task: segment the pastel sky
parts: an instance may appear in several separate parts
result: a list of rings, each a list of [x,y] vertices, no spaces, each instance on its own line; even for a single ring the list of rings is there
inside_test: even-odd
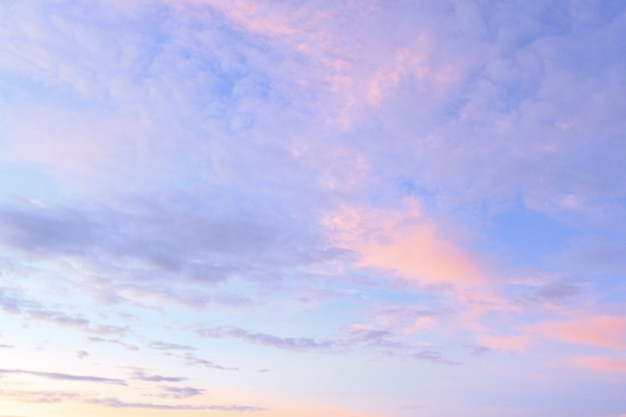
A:
[[[626,417],[626,2],[617,0],[4,0],[0,1],[0,417]]]

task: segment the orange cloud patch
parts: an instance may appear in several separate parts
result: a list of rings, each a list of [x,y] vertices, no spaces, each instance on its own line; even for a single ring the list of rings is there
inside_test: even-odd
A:
[[[326,223],[343,246],[353,250],[360,255],[358,266],[380,268],[392,271],[403,278],[424,284],[440,284],[471,285],[481,283],[481,269],[479,263],[460,247],[442,237],[434,225],[426,223],[420,215],[414,201],[407,201],[403,209],[391,211],[366,208],[345,208],[329,217]]]

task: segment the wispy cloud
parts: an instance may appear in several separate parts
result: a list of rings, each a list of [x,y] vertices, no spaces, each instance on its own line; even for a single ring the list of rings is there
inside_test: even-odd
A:
[[[164,392],[162,396],[167,398],[167,397],[179,399],[187,398],[203,394],[206,390],[190,387],[184,387],[164,386],[162,388]]]
[[[112,408],[131,409],[142,409],[165,410],[203,410],[218,411],[241,412],[260,412],[266,410],[260,407],[240,405],[229,405],[225,406],[219,405],[175,405],[148,403],[125,402],[114,398],[108,398],[106,399],[89,399],[85,400],[85,403],[99,405]]]
[[[232,371],[238,371],[239,369],[235,367],[227,367],[220,365],[208,360],[190,353],[186,353],[184,357],[185,363],[190,366],[201,366],[214,369]]]
[[[222,338],[227,337],[239,339],[249,343],[286,350],[301,351],[309,351],[314,350],[329,351],[339,346],[337,342],[333,340],[321,340],[305,337],[281,337],[270,334],[253,332],[236,327],[226,327],[206,328],[202,327],[198,329],[198,334],[203,337],[212,338]]]
[[[127,385],[126,381],[119,379],[109,378],[97,376],[67,374],[63,373],[33,371],[14,369],[0,369],[0,374],[22,374],[34,376],[49,379],[69,381],[75,381],[90,382],[120,385]]]
[[[136,380],[152,382],[182,382],[187,380],[189,378],[181,377],[176,377],[157,375],[151,375],[147,374],[145,370],[141,369],[134,369],[131,374],[131,378]]]
[[[170,351],[171,350],[177,351],[184,350],[194,350],[196,349],[190,346],[172,343],[160,341],[153,341],[148,344],[148,348],[149,347],[153,349]]]

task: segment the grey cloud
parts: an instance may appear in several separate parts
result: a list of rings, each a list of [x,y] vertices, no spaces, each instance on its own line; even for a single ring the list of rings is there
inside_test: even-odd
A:
[[[2,232],[2,240],[10,245],[24,250],[35,251],[43,250],[77,254],[83,252],[97,236],[92,223],[86,220],[82,213],[65,209],[54,212],[43,210],[26,211],[10,210],[5,208],[0,211],[0,228]]]
[[[519,304],[538,305],[555,305],[567,303],[582,293],[584,288],[581,284],[571,279],[561,279],[556,281],[547,282],[535,287],[519,296],[515,299]]]
[[[259,407],[244,405],[196,405],[141,403],[135,402],[127,402],[114,398],[94,398],[84,397],[76,393],[69,392],[47,391],[28,391],[6,390],[0,389],[0,398],[4,398],[16,401],[28,403],[41,404],[60,403],[70,400],[79,401],[85,404],[91,404],[114,408],[166,410],[195,410],[237,412],[255,412],[266,411],[266,409]],[[183,388],[183,392],[193,394],[194,388]]]
[[[0,306],[5,312],[13,314],[17,314],[21,313],[24,309],[31,308],[36,305],[36,304],[31,301],[25,300],[15,296],[9,293],[10,290],[4,288],[0,288]]]
[[[30,391],[8,390],[0,389],[0,397],[22,402],[31,403],[39,403],[44,404],[59,403],[67,400],[71,400],[79,398],[77,394],[69,392],[49,391]]]
[[[477,345],[465,345],[465,346],[469,351],[471,355],[476,357],[480,357],[487,353],[487,352],[491,351],[491,348],[485,346]]]
[[[31,310],[29,313],[29,317],[35,319],[45,321],[59,325],[69,327],[73,327],[81,329],[88,329],[90,324],[89,320],[83,318],[70,316],[65,314],[53,311],[47,310]]]
[[[197,333],[201,336],[211,338],[222,338],[227,337],[239,339],[249,343],[286,350],[297,351],[307,351],[316,350],[329,351],[339,346],[337,342],[333,340],[320,340],[304,337],[299,338],[287,337],[281,337],[265,333],[258,333],[252,332],[236,327],[218,327],[214,328],[199,328]]]
[[[124,336],[128,334],[131,329],[127,326],[103,325],[99,324],[89,329],[93,333],[103,335],[112,335]]]
[[[0,288],[0,307],[8,313],[15,314],[19,314],[28,319],[40,321],[64,327],[69,327],[86,332],[100,334],[114,334],[123,335],[128,333],[129,329],[127,326],[123,327],[110,325],[94,324],[88,319],[58,311],[45,308],[38,302],[22,298],[17,295],[11,295],[9,290],[4,288]]]
[[[433,307],[429,308],[425,307],[424,308],[402,305],[394,305],[392,306],[386,306],[375,310],[371,313],[374,317],[386,320],[390,319],[395,320],[403,317],[412,320],[423,317],[439,317],[448,316],[456,312],[456,310],[450,307]]]
[[[120,385],[126,385],[126,381],[119,379],[115,379],[96,376],[75,375],[62,373],[44,372],[33,371],[14,369],[0,369],[0,374],[23,374],[35,376],[48,379],[61,380],[90,382]]]
[[[166,386],[161,387],[165,392],[161,397],[171,398],[182,399],[200,395],[204,393],[206,390],[190,387],[184,387]]]
[[[393,332],[386,330],[351,328],[347,330],[351,338],[350,340],[352,344],[359,344],[363,345],[389,349],[400,349],[408,347],[408,345],[392,340],[391,339],[395,336]]]
[[[265,408],[251,406],[239,405],[219,406],[221,405],[171,405],[165,404],[143,403],[126,402],[113,398],[108,398],[106,399],[90,399],[83,401],[86,403],[99,405],[114,408],[144,409],[165,410],[196,410],[219,411],[244,412],[254,412],[265,411]]]
[[[186,353],[184,357],[186,364],[190,366],[203,366],[209,368],[222,370],[233,371],[238,371],[239,369],[235,367],[227,367],[220,365],[208,360],[201,358],[190,353]]]
[[[549,283],[537,289],[533,294],[533,296],[541,300],[561,300],[570,298],[581,293],[582,289],[580,285],[574,282],[568,281],[559,281],[557,282]]]
[[[189,290],[186,286],[171,286],[172,276],[193,286],[198,283],[217,284],[237,276],[263,289],[285,277],[283,270],[334,261],[344,256],[341,250],[328,247],[321,230],[306,230],[311,227],[319,229],[320,225],[304,225],[293,217],[272,207],[283,205],[280,201],[252,205],[243,198],[225,194],[221,191],[208,188],[203,193],[175,192],[168,196],[153,196],[117,201],[107,209],[83,210],[80,215],[63,208],[22,207],[0,211],[0,229],[5,228],[9,233],[0,236],[0,241],[8,246],[29,252],[31,256],[46,257],[71,255],[79,258],[83,266],[91,271],[87,276],[94,281],[91,288],[105,299],[122,301],[124,291],[149,293],[187,304],[203,307],[210,304],[239,307],[251,304],[250,296],[228,290],[208,291]],[[7,309],[21,308],[7,297],[2,305]],[[90,232],[64,234],[60,231],[87,228]],[[257,196],[246,196],[254,201]]]
[[[121,346],[129,350],[136,351],[140,350],[138,349],[140,348],[136,346],[131,344],[126,343],[116,339],[105,339],[105,338],[89,336],[87,339],[89,342],[98,343],[109,343]]]
[[[187,378],[181,377],[171,377],[159,375],[150,375],[146,374],[145,370],[141,369],[136,369],[132,372],[131,377],[136,380],[146,381],[153,382],[182,382],[187,380]]]
[[[183,345],[172,343],[160,341],[153,341],[148,344],[150,348],[158,350],[195,350],[195,348],[187,345]]]
[[[395,334],[386,330],[371,329],[349,328],[344,330],[344,336],[336,339],[318,339],[307,337],[284,337],[266,333],[254,332],[237,327],[226,326],[210,328],[201,326],[197,331],[200,336],[210,338],[233,338],[241,340],[247,343],[291,351],[306,352],[313,351],[317,352],[334,353],[359,348],[372,348],[390,351],[408,348],[409,345],[394,340]]]
[[[446,358],[442,355],[440,347],[424,347],[418,352],[412,356],[416,359],[440,364],[451,365],[459,365],[460,363],[456,361],[452,360]]]

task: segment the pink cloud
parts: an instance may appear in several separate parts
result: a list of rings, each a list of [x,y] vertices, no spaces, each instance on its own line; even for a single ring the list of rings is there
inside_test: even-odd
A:
[[[259,34],[269,36],[288,36],[293,34],[297,31],[293,26],[282,21],[279,14],[273,14],[270,7],[264,7],[263,2],[243,0],[191,0],[187,3],[192,3],[209,5],[219,10],[246,30]],[[169,1],[175,5],[180,5],[185,3],[180,1]]]
[[[398,49],[394,54],[390,62],[385,63],[368,83],[367,96],[368,102],[373,105],[381,105],[385,91],[397,86],[403,79],[410,76],[415,77],[420,80],[426,80],[433,84],[449,84],[457,80],[458,76],[453,67],[449,66],[441,68],[434,68],[429,61],[429,55],[427,50],[428,44],[428,38],[425,36],[420,36],[420,47],[415,51],[405,48]]]
[[[467,286],[482,283],[480,262],[456,244],[442,236],[436,226],[426,221],[419,213],[415,201],[408,199],[403,208],[392,210],[387,210],[358,207],[345,207],[327,218],[326,224],[341,243],[361,255],[357,266],[379,268],[395,272],[400,277],[423,284],[448,284]]]
[[[573,343],[577,343],[612,348],[626,348],[626,319],[620,317],[599,315],[587,317],[576,318],[569,321],[542,323],[528,328],[531,332],[536,333],[545,337]]]
[[[613,372],[626,373],[626,359],[622,358],[617,359],[606,357],[576,357],[571,360],[572,363],[576,365],[590,370],[604,372]]]
[[[532,339],[527,335],[512,335],[510,336],[484,336],[480,338],[480,343],[490,348],[494,349],[512,351],[525,351],[528,347]]]

